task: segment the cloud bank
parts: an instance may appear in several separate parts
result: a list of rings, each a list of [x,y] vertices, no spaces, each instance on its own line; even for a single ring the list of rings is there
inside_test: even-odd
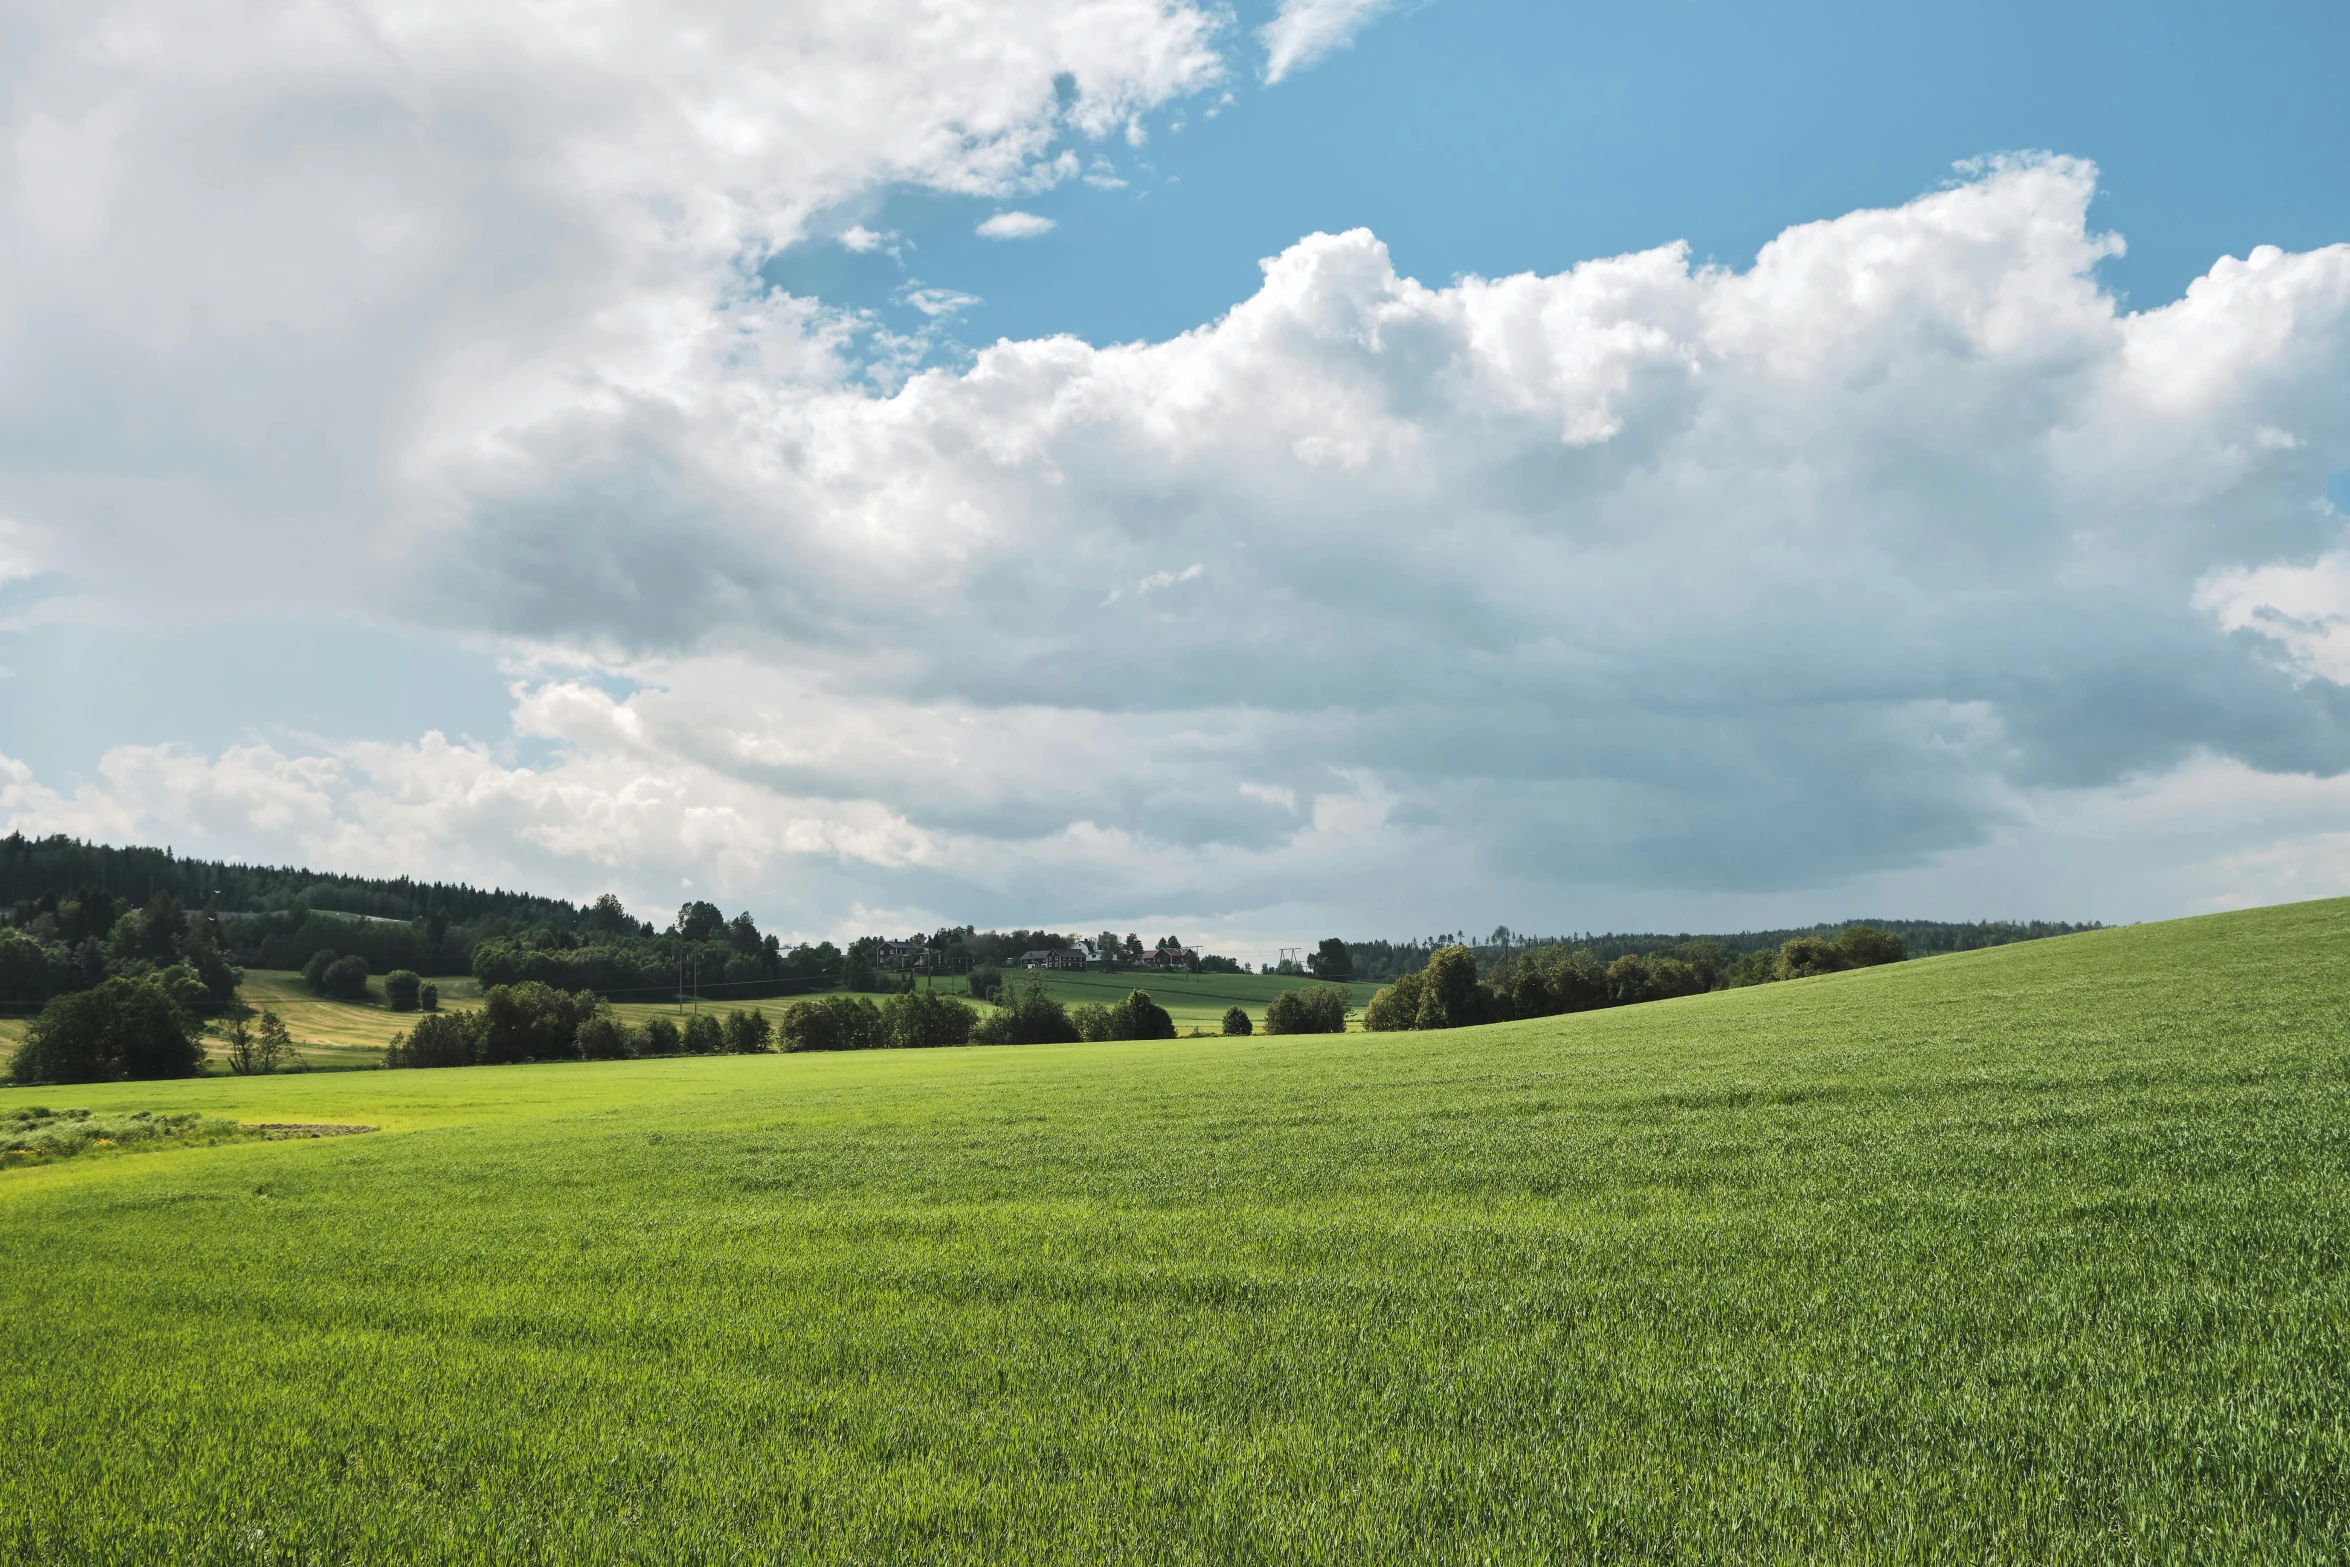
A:
[[[2058,156],[1995,160],[1905,205],[1789,228],[1742,271],[1698,266],[1678,247],[1436,288],[1401,275],[1369,232],[1305,236],[1223,317],[1166,342],[1001,341],[959,366],[920,369],[853,316],[761,284],[756,264],[864,192],[906,181],[999,203],[1082,174],[1084,145],[1224,77],[1210,13],[1100,0],[1071,8],[704,7],[698,31],[615,8],[583,27],[500,6],[238,13],[233,27],[167,5],[40,11],[10,101],[15,183],[0,233],[0,403],[19,435],[0,459],[11,573],[63,575],[88,611],[231,627],[272,597],[499,648],[515,676],[512,736],[196,750],[143,735],[73,785],[8,764],[0,810],[14,826],[664,899],[686,878],[816,933],[882,920],[1190,917],[1232,928],[1417,929],[1492,912],[1520,926],[1792,906],[1813,888],[1887,889],[1934,913],[1934,892],[2100,837],[2085,803],[2204,799],[2235,836],[2209,841],[2162,815],[2176,876],[2127,883],[2155,900],[2232,899],[2349,824],[2343,521],[2322,494],[2350,458],[2350,248],[2222,259],[2176,303],[2130,313],[2099,287],[2093,168]],[[2090,896],[2120,861],[2084,848],[2075,902],[2006,911],[2131,916]]]

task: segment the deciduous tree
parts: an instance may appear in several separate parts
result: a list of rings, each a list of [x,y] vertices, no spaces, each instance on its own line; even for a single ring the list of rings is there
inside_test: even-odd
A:
[[[1352,956],[1346,943],[1342,938],[1324,938],[1307,961],[1308,969],[1316,978],[1331,982],[1345,982],[1352,974]]]
[[[17,1083],[71,1083],[188,1077],[200,1072],[203,1056],[198,1023],[159,985],[147,979],[116,978],[51,1001],[37,1017],[11,1063],[10,1076]]]

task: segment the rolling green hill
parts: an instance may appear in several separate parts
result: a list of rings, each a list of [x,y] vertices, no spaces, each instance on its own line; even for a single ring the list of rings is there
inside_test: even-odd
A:
[[[1463,1031],[359,1073],[0,1092],[0,1118],[27,1102],[381,1127],[374,1135],[85,1156],[0,1174],[1,1559],[35,1561],[1525,1561],[1592,1560],[2340,1561],[2350,1533],[2350,903],[2327,902],[2091,934],[1599,1013]]]

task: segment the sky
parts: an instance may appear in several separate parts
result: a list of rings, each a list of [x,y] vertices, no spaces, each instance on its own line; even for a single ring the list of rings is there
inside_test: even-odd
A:
[[[1737,929],[1867,916],[2143,920],[2350,890],[2350,98],[2350,15],[2336,5],[1519,5],[1501,0],[834,4],[18,2],[0,20],[0,824],[230,858],[621,897],[649,917],[704,896],[808,940],[963,924],[1173,932],[1253,960],[1305,942],[1456,930]]]

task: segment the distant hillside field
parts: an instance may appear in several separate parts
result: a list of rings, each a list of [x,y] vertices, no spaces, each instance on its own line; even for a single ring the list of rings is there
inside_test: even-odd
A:
[[[373,1134],[82,1156],[0,1175],[1,1560],[227,1562],[2341,1561],[2350,1522],[2350,901],[2098,932],[1636,1007],[1451,1032],[690,1059],[0,1091],[0,1119],[29,1104],[379,1127]]]

